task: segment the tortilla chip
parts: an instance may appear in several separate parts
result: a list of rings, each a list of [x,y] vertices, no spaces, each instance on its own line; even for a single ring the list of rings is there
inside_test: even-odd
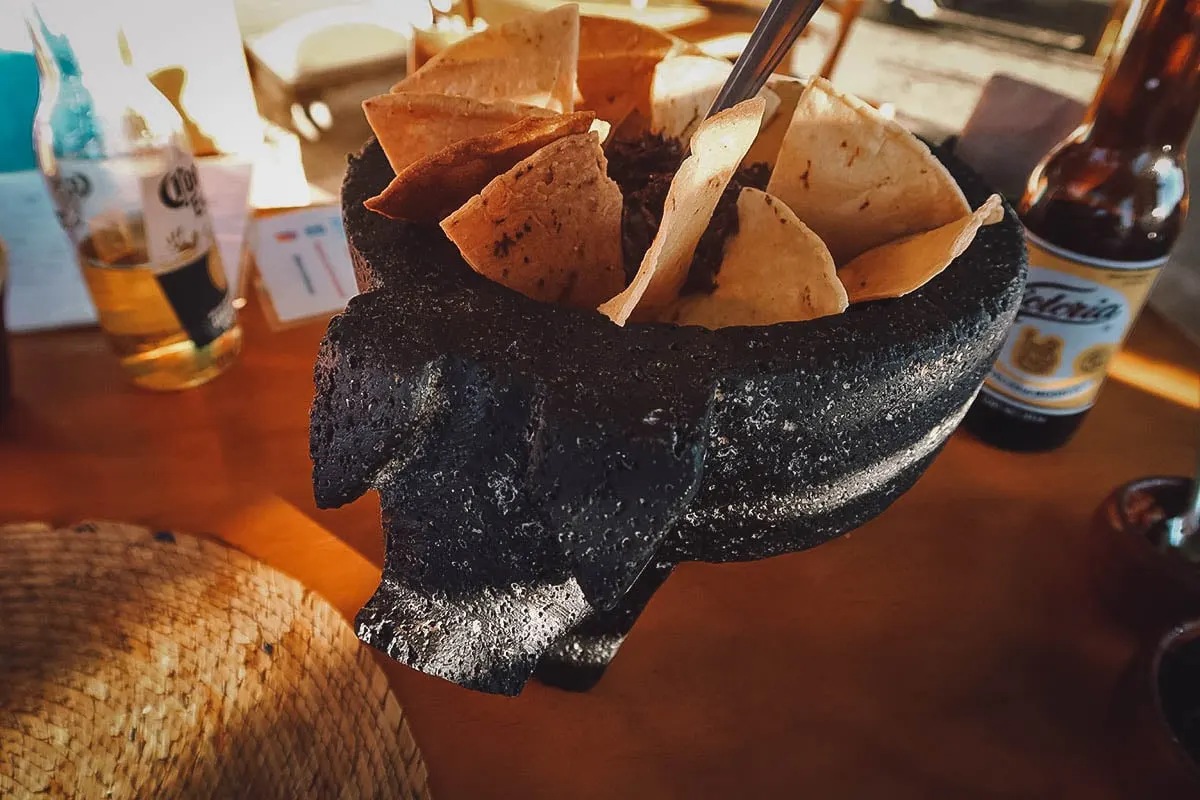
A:
[[[411,164],[456,142],[495,132],[527,117],[549,117],[555,113],[542,108],[503,101],[487,103],[468,98],[437,94],[409,93],[393,93],[365,99],[362,106],[367,119],[394,172],[398,173]]]
[[[739,230],[727,242],[715,289],[711,294],[695,294],[682,297],[664,317],[664,321],[715,328],[737,325],[767,325],[783,322],[802,321],[843,312],[848,306],[847,294],[839,279],[831,256],[822,241],[796,218],[783,202],[761,191],[747,187],[739,193],[737,204]]]
[[[677,47],[676,41],[665,33],[630,21],[603,17],[583,16],[580,20],[580,34],[577,82],[580,93],[578,107],[595,111],[598,117],[618,126],[637,107],[650,112],[650,88],[655,66]]]
[[[648,104],[652,78],[657,59],[638,56],[620,56],[606,59],[581,59],[578,66],[580,97],[575,107],[594,111],[599,118],[618,126],[640,105]]]
[[[612,58],[629,55],[655,56],[660,59],[675,51],[679,46],[676,38],[659,30],[627,20],[597,16],[581,16],[579,24],[579,60]]]
[[[612,135],[613,129],[610,123],[601,119],[594,119],[589,127],[589,131],[596,132],[600,139],[602,145],[606,143]]]
[[[702,122],[691,142],[691,154],[682,164],[672,180],[665,202],[662,221],[632,283],[621,293],[598,308],[620,326],[631,318],[640,321],[655,319],[676,300],[687,275],[697,244],[707,228],[718,200],[758,132],[766,102],[761,98],[751,98]]]
[[[381,194],[366,201],[368,208],[391,218],[422,223],[437,223],[483,189],[491,180],[547,145],[563,137],[586,132],[593,121],[592,112],[575,112],[567,115],[525,118],[498,131],[458,142],[409,165],[397,174]]]
[[[733,67],[730,62],[706,56],[685,55],[664,59],[655,67],[651,88],[650,131],[685,141],[689,140],[703,120]],[[766,103],[763,115],[763,125],[770,120],[781,103],[779,96],[765,86],[758,94]]]
[[[766,86],[780,98],[780,104],[772,118],[766,122],[744,160],[743,165],[765,163],[774,167],[784,138],[788,130],[792,116],[807,84],[795,78],[777,75],[772,75],[767,82]]]
[[[923,143],[895,121],[886,118],[861,100],[839,93],[826,80],[814,77],[804,92],[790,122],[767,191],[785,201],[798,217],[824,240],[837,264],[844,265],[861,253],[898,238],[933,229],[970,214],[970,208],[954,179]]]
[[[852,303],[903,296],[919,288],[941,272],[971,244],[981,226],[993,224],[1000,221],[1005,215],[1000,195],[993,195],[974,212],[935,229],[910,236],[872,249],[858,256],[838,272]]]
[[[692,56],[708,56],[700,45],[682,38],[673,34],[667,33],[673,42],[673,47],[667,57],[672,57],[685,55]]]
[[[566,4],[545,12],[526,15],[476,34],[452,45],[427,62],[417,71],[392,87],[392,92],[414,92],[439,93],[470,97],[482,101],[509,100],[566,112],[573,110],[579,38],[579,10],[576,4]]]
[[[607,163],[596,132],[568,136],[541,149],[493,181],[442,222],[442,228],[476,272],[537,300],[590,309],[620,289],[625,279],[621,265],[621,232],[622,196],[617,184],[606,176]]]

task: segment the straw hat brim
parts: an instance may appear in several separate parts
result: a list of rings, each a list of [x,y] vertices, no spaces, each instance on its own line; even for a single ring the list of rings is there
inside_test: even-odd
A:
[[[0,526],[0,797],[428,798],[427,772],[400,707],[372,655],[334,608],[291,578],[216,541],[114,523],[85,523],[57,531],[42,525]]]

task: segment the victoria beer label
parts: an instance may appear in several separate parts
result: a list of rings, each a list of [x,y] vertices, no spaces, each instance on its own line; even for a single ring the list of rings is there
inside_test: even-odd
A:
[[[1089,409],[1095,401],[1110,362],[1142,307],[1166,258],[1136,262],[1122,262],[1087,256],[1062,249],[1026,231],[1030,265],[1024,296],[1012,331],[981,391],[1019,409],[1050,416],[1073,415]]]

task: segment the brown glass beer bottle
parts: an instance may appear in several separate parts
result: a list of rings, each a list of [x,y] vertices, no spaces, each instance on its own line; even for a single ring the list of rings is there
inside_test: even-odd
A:
[[[1182,228],[1188,205],[1185,146],[1200,106],[1200,0],[1144,0],[1133,8],[1122,32],[1124,46],[1116,51],[1081,127],[1059,145],[1033,171],[1019,209],[1027,233],[1030,267],[1025,294],[1014,325],[965,422],[966,429],[986,442],[1009,450],[1042,451],[1060,447],[1072,437],[1094,402],[1113,356],[1133,323]]]

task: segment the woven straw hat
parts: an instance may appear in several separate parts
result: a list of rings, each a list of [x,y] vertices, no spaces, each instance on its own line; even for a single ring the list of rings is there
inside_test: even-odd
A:
[[[428,798],[426,771],[400,707],[373,658],[335,609],[292,579],[236,551],[210,540],[110,523],[85,523],[62,531],[38,525],[0,527],[0,797]]]

